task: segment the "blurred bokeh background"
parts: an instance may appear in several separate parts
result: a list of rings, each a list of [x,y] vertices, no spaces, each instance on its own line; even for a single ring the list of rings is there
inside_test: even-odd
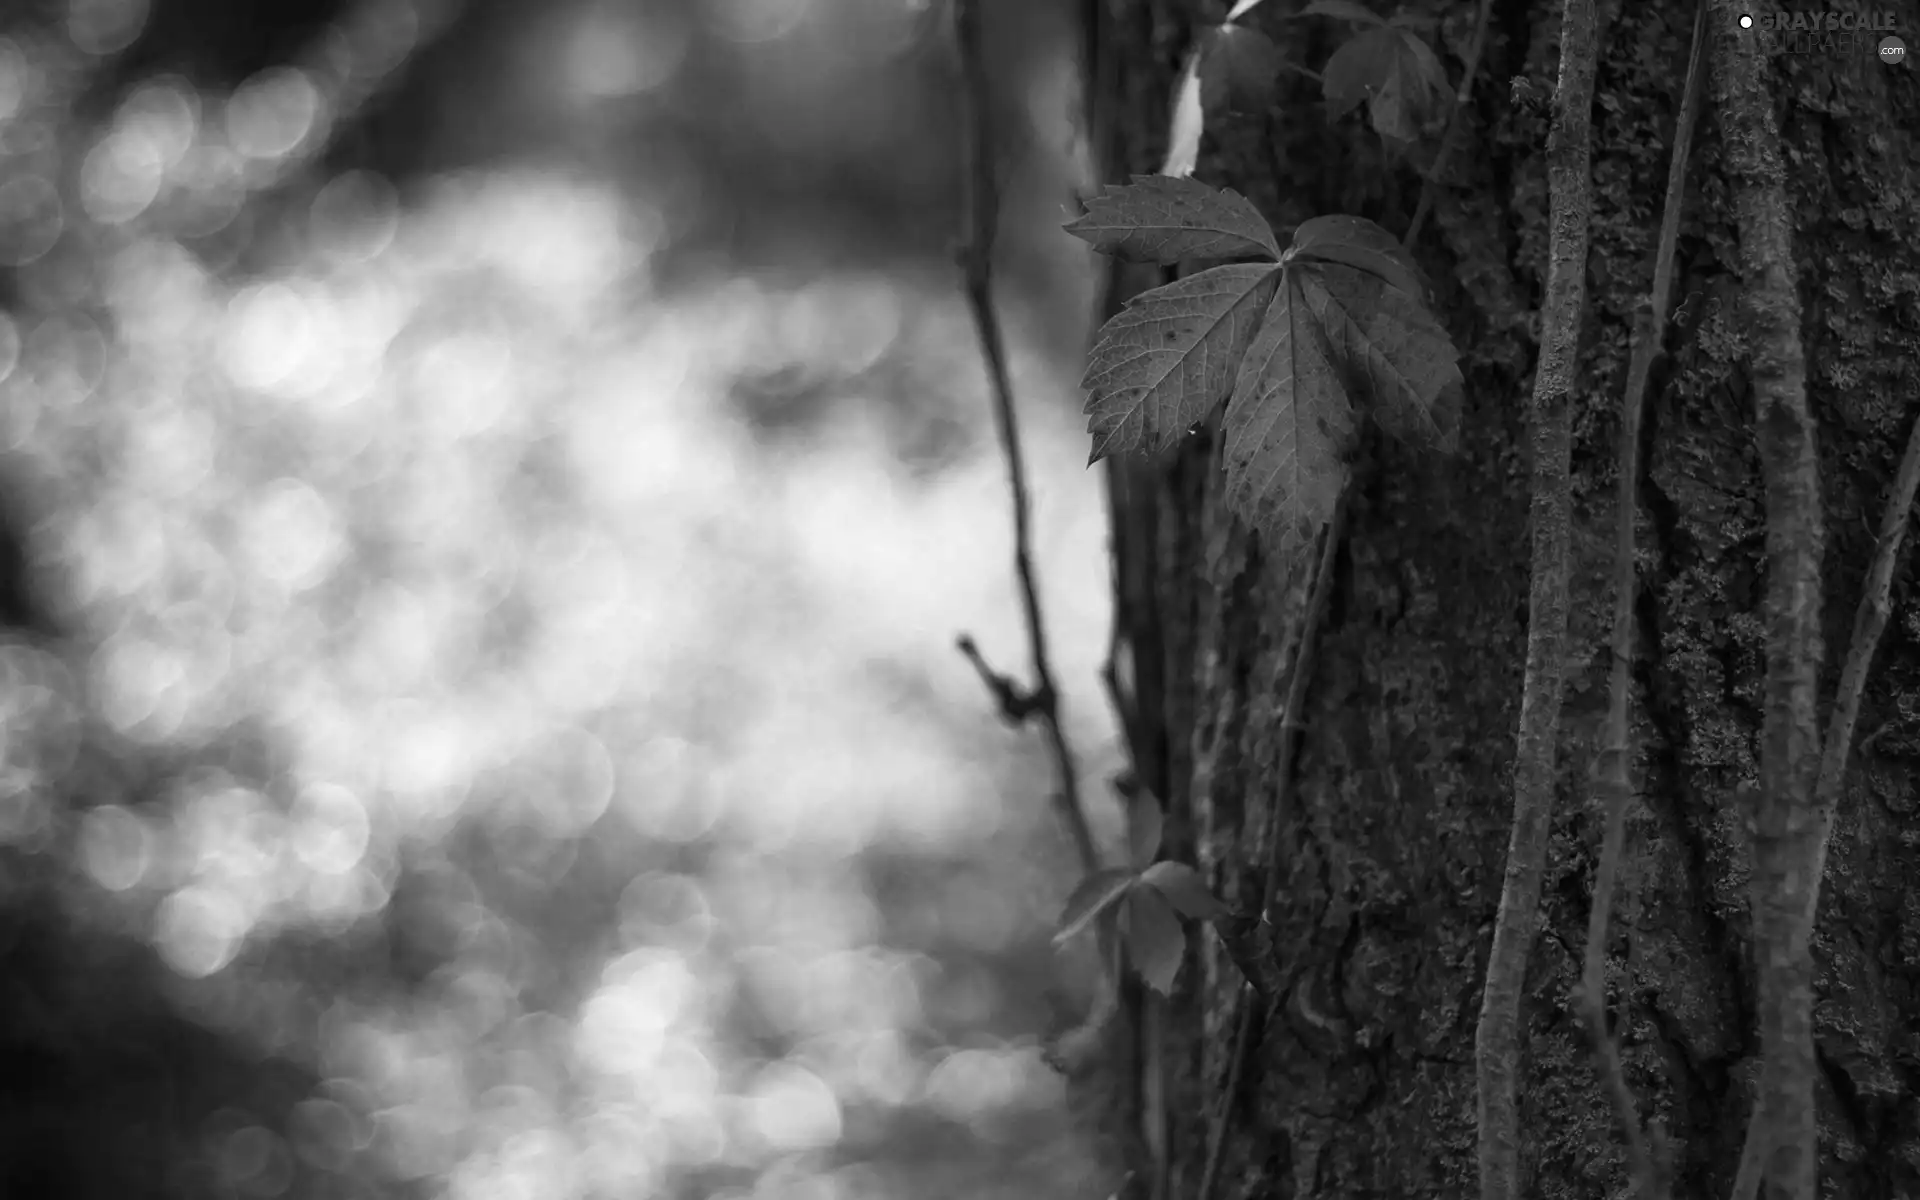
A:
[[[32,0],[0,9],[0,1042],[0,1197],[373,1197],[1105,1197],[1112,1174],[1088,1113],[1041,1061],[1040,1039],[1075,1016],[1088,966],[1056,956],[1047,935],[1075,868],[1049,813],[1040,747],[1000,725],[952,637],[969,629],[1003,670],[1023,667],[1002,462],[950,248],[959,213],[956,88],[945,3],[895,0]],[[1115,831],[1103,781],[1120,756],[1096,676],[1109,629],[1104,514],[1073,395],[1092,296],[1087,259],[1057,228],[1076,183],[1076,71],[1066,5],[1003,0],[988,10],[1007,191],[1002,290],[1032,474],[1046,605],[1095,827]]]

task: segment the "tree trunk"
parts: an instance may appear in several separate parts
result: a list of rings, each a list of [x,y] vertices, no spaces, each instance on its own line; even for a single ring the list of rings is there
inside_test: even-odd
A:
[[[1500,0],[1450,173],[1417,251],[1467,378],[1459,453],[1450,458],[1371,438],[1362,451],[1280,831],[1283,861],[1271,932],[1290,990],[1255,1042],[1225,1144],[1216,1198],[1476,1196],[1474,1032],[1507,841],[1529,582],[1525,417],[1547,243],[1545,117],[1510,101],[1510,77],[1553,87],[1560,5],[1548,0]],[[1636,795],[1610,952],[1611,1007],[1639,1107],[1668,1131],[1675,1197],[1725,1197],[1738,1159],[1758,1067],[1741,788],[1755,780],[1763,674],[1764,513],[1742,336],[1735,319],[1739,261],[1716,112],[1707,109],[1696,145],[1678,260],[1677,316],[1646,412],[1634,681]],[[1573,611],[1557,802],[1542,913],[1522,1010],[1523,1194],[1545,1198],[1618,1196],[1626,1184],[1622,1142],[1591,1062],[1574,1003],[1602,813],[1588,786],[1605,714],[1614,449],[1633,313],[1647,291],[1693,6],[1620,0],[1603,6],[1594,137],[1594,210],[1586,324],[1575,403]],[[1920,398],[1920,190],[1915,189],[1920,95],[1910,68],[1874,62],[1875,31],[1851,49],[1774,60],[1827,524],[1822,705],[1829,704],[1888,490]],[[1279,712],[1303,581],[1282,575],[1224,509],[1217,441],[1197,434],[1172,463],[1114,467],[1122,629],[1161,759],[1141,764],[1169,804],[1169,853],[1192,858],[1235,906],[1258,906],[1264,839],[1283,759]],[[1920,838],[1920,602],[1902,565],[1831,843],[1815,940],[1822,1194],[1870,1200],[1920,1196],[1920,891],[1909,888]],[[1249,195],[1281,234],[1313,215],[1346,211],[1403,231],[1420,184],[1353,115],[1329,127],[1313,82],[1288,73],[1270,116],[1212,113],[1196,177]],[[1228,1069],[1240,976],[1210,934],[1165,1011],[1160,1065],[1169,1102],[1170,1198],[1195,1196]],[[1097,86],[1115,179],[1157,167],[1193,4],[1095,0]],[[1350,26],[1274,2],[1245,19],[1273,35],[1288,61],[1317,69]],[[1441,5],[1434,45],[1458,82],[1479,5]],[[1920,12],[1912,2],[1891,9],[1909,38]]]

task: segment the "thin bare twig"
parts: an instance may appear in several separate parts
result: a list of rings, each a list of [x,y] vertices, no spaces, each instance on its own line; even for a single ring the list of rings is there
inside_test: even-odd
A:
[[[1628,702],[1635,580],[1635,522],[1642,412],[1653,361],[1663,343],[1672,291],[1675,254],[1685,192],[1686,167],[1699,106],[1705,49],[1707,0],[1698,2],[1681,109],[1678,114],[1649,299],[1636,321],[1619,432],[1616,531],[1608,721],[1597,791],[1605,802],[1606,824],[1587,933],[1581,1006],[1595,1054],[1597,1069],[1627,1142],[1629,1169],[1642,1200],[1663,1197],[1667,1147],[1656,1125],[1650,1152],[1631,1089],[1625,1078],[1618,1042],[1608,1031],[1605,1002],[1605,944],[1623,845],[1625,816],[1631,792]]]
[[[1293,758],[1298,743],[1299,717],[1311,676],[1317,631],[1325,612],[1331,590],[1334,562],[1345,531],[1348,492],[1344,488],[1324,532],[1293,656],[1287,694],[1280,714],[1283,745],[1276,774],[1277,784],[1265,831],[1265,877],[1260,908],[1253,918],[1266,923],[1278,891],[1282,856],[1280,830],[1290,802]],[[1236,1101],[1248,1060],[1252,1057],[1256,999],[1276,1004],[1289,984],[1269,969],[1251,973],[1238,991],[1234,1041],[1225,1084],[1211,1125],[1207,1155],[1196,1200],[1210,1200],[1225,1142],[1228,1118]]]
[[[997,427],[1007,465],[1014,523],[1014,558],[1031,653],[1034,686],[1024,693],[1042,722],[1056,768],[1055,808],[1059,819],[1070,835],[1084,873],[1098,869],[1098,856],[1088,823],[1080,807],[1077,768],[1063,730],[1059,695],[1052,676],[1030,545],[1030,502],[1005,346],[992,296],[992,256],[997,229],[999,201],[988,98],[989,90],[978,0],[955,0],[954,17],[965,105],[967,236],[960,253],[966,292],[992,388]],[[1013,688],[994,690],[1005,711]],[[991,683],[996,677],[974,653],[971,657]],[[962,637],[963,651],[972,640]]]
[[[1521,1055],[1520,1009],[1527,961],[1536,934],[1555,788],[1560,711],[1564,692],[1569,599],[1571,404],[1584,302],[1591,212],[1591,111],[1598,41],[1594,0],[1566,0],[1560,35],[1560,68],[1547,154],[1552,232],[1530,417],[1532,464],[1530,485],[1531,567],[1526,663],[1516,742],[1513,815],[1475,1045],[1479,1179],[1482,1200],[1519,1200],[1521,1194],[1517,1092]]]
[[[1492,0],[1482,0],[1477,19],[1475,35],[1470,47],[1461,82],[1450,111],[1447,125],[1433,163],[1424,176],[1415,212],[1402,241],[1410,249],[1414,245],[1429,213],[1439,178],[1450,162],[1463,110],[1470,101],[1488,34]]]

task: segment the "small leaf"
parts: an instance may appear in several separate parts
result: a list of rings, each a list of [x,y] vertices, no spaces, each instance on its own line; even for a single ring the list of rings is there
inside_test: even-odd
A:
[[[1207,36],[1200,69],[1203,103],[1208,110],[1247,113],[1265,113],[1274,101],[1282,65],[1282,55],[1271,39],[1260,31],[1232,24],[1215,27]]]
[[[1370,98],[1382,85],[1392,67],[1395,53],[1393,44],[1396,34],[1391,28],[1371,28],[1354,35],[1336,49],[1322,70],[1322,91],[1329,118],[1337,119]]]
[[[1141,875],[1141,881],[1156,890],[1181,914],[1197,920],[1208,920],[1228,914],[1232,911],[1209,890],[1197,871],[1189,865],[1169,860],[1162,860],[1149,866]]]
[[[1426,298],[1427,286],[1417,266],[1398,240],[1373,221],[1349,215],[1337,214],[1312,218],[1296,228],[1285,260],[1302,257],[1344,264],[1372,274],[1418,299]]]
[[[1130,185],[1107,187],[1088,201],[1084,215],[1065,226],[1065,230],[1105,253],[1132,260],[1174,264],[1186,259],[1279,258],[1279,250],[1272,229],[1251,202],[1236,192],[1215,188],[1188,179],[1163,176],[1136,176]]]
[[[1157,892],[1141,888],[1128,895],[1126,909],[1128,953],[1138,972],[1149,985],[1163,995],[1169,995],[1184,958],[1185,938],[1177,918],[1168,904]]]
[[[1401,440],[1420,445],[1441,444],[1449,440],[1435,403],[1443,390],[1461,382],[1457,353],[1443,327],[1420,301],[1373,275],[1345,265],[1301,262],[1295,267],[1306,303],[1323,330],[1350,396],[1368,405],[1380,426]]]
[[[1385,23],[1378,15],[1355,0],[1315,0],[1302,10],[1302,15],[1317,15],[1349,20],[1380,26]]]
[[[1204,130],[1205,113],[1199,67],[1203,45],[1197,43],[1188,54],[1174,94],[1166,154],[1159,174],[1178,177],[1190,176],[1196,168],[1198,155]]]
[[[1340,366],[1332,358],[1326,337],[1302,296],[1297,273],[1291,265],[1243,362],[1224,418],[1226,497],[1229,507],[1265,535],[1284,562],[1295,562],[1330,516],[1347,477],[1346,459],[1357,434],[1357,420],[1345,393]]]
[[[1082,932],[1103,912],[1120,900],[1137,882],[1137,873],[1131,870],[1113,868],[1095,872],[1082,881],[1071,894],[1064,908],[1053,940],[1056,945],[1062,944]]]
[[[1130,861],[1136,871],[1152,863],[1160,847],[1164,821],[1163,813],[1158,799],[1145,787],[1137,787],[1129,798],[1128,825]]]
[[[1362,31],[1338,48],[1322,71],[1322,89],[1329,117],[1336,120],[1366,100],[1373,127],[1384,137],[1403,142],[1413,140],[1445,115],[1447,86],[1444,69],[1430,47],[1417,34],[1400,27],[1378,26]]]
[[[1410,67],[1409,74],[1425,85],[1426,94],[1421,98],[1430,101],[1436,99],[1449,91],[1450,87],[1444,66],[1427,41],[1411,28],[1396,21],[1396,28],[1400,29],[1403,64]]]
[[[1093,445],[1090,461],[1134,450],[1163,451],[1175,445],[1208,416],[1233,385],[1235,369],[1250,343],[1279,281],[1279,266],[1266,263],[1217,266],[1136,296],[1102,328],[1082,382]]]

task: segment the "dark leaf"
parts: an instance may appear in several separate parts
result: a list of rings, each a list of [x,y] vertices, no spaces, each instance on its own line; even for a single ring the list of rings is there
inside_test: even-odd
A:
[[[1412,29],[1395,22],[1401,36],[1402,59],[1408,74],[1425,88],[1419,95],[1421,102],[1443,107],[1450,86],[1444,66],[1427,41]]]
[[[1337,48],[1322,70],[1322,88],[1324,101],[1330,118],[1337,119],[1373,96],[1383,84],[1393,67],[1397,34],[1391,28],[1375,27],[1361,31]]]
[[[1443,121],[1447,108],[1447,85],[1444,69],[1426,42],[1407,28],[1377,26],[1361,31],[1334,52],[1322,72],[1323,93],[1329,118],[1338,119],[1365,100],[1369,105],[1370,122],[1383,137],[1399,141],[1411,141]]]
[[[1369,120],[1375,131],[1390,144],[1397,143],[1403,146],[1416,140],[1420,131],[1414,108],[1407,95],[1407,77],[1400,71],[1389,71],[1369,101]]]

